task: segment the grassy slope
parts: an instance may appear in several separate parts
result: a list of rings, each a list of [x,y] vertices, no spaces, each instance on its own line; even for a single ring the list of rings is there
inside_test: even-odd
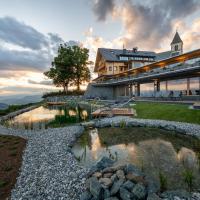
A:
[[[175,121],[186,122],[191,123],[200,124],[200,110],[196,110],[188,109],[188,105],[167,104],[161,103],[140,102],[138,102],[134,108],[136,108],[137,115],[138,118],[151,119],[159,119]]]

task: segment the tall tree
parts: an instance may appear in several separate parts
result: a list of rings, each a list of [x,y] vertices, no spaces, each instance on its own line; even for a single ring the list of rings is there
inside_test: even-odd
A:
[[[54,84],[58,87],[63,87],[65,92],[67,92],[69,84],[72,84],[76,86],[78,91],[80,90],[80,86],[83,81],[89,81],[90,79],[90,72],[88,67],[86,66],[91,62],[88,62],[89,54],[89,50],[85,48],[82,48],[78,46],[68,46],[65,44],[60,46],[58,49],[58,55],[55,57],[53,63],[52,61],[52,66],[49,71],[48,71],[44,73],[48,78],[52,79]]]
[[[74,80],[73,82],[75,86],[76,86],[78,91],[80,91],[80,85],[85,81],[89,81],[91,76],[90,75],[90,71],[88,67],[88,65],[90,62],[88,61],[89,57],[89,50],[86,48],[82,48],[78,46],[73,46],[72,48],[73,52],[74,70]]]
[[[73,62],[73,54],[71,47],[67,47],[66,45],[60,45],[60,46],[58,49],[58,54],[55,58],[54,56],[54,61],[52,62],[52,66],[49,71],[45,72],[44,71],[44,75],[53,80],[53,83],[58,87],[63,87],[64,91],[67,92],[68,90],[69,83],[73,80],[74,73]]]

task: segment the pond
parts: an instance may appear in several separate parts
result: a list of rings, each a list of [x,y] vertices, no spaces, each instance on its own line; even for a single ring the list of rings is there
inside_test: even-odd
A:
[[[142,169],[145,173],[149,175],[155,180],[160,182],[161,176],[167,180],[168,189],[181,188],[187,188],[187,180],[188,176],[192,175],[193,186],[199,189],[200,181],[200,140],[195,138],[178,134],[161,129],[142,127],[136,127],[134,128],[107,128],[87,130],[78,140],[77,143],[73,146],[72,150],[76,157],[80,162],[83,165],[90,167],[98,160],[104,156],[108,156],[116,161],[116,165],[120,164],[131,163]]]
[[[45,129],[49,127],[58,127],[65,126],[65,125],[79,122],[88,120],[90,117],[90,111],[89,106],[73,105],[55,105],[53,106],[41,106],[32,110],[19,115],[8,120],[4,122],[4,125],[8,127],[20,129],[32,129],[36,130],[41,129]]]

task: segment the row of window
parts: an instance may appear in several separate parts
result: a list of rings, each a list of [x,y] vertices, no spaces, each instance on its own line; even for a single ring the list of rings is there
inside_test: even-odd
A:
[[[124,56],[120,56],[119,59],[124,61],[133,60],[139,60],[150,61],[154,61],[154,58],[146,57],[132,57]]]
[[[108,70],[109,68],[109,71],[114,71],[112,70],[117,71],[118,71],[118,67],[117,66],[111,67],[113,66],[109,66]],[[123,71],[123,66],[119,66],[119,71]]]

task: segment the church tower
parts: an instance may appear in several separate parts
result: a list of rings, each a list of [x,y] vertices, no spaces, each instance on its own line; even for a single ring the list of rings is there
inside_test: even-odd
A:
[[[183,42],[180,37],[177,31],[176,32],[176,33],[171,43],[171,55],[172,57],[175,56],[179,55],[183,53]]]

